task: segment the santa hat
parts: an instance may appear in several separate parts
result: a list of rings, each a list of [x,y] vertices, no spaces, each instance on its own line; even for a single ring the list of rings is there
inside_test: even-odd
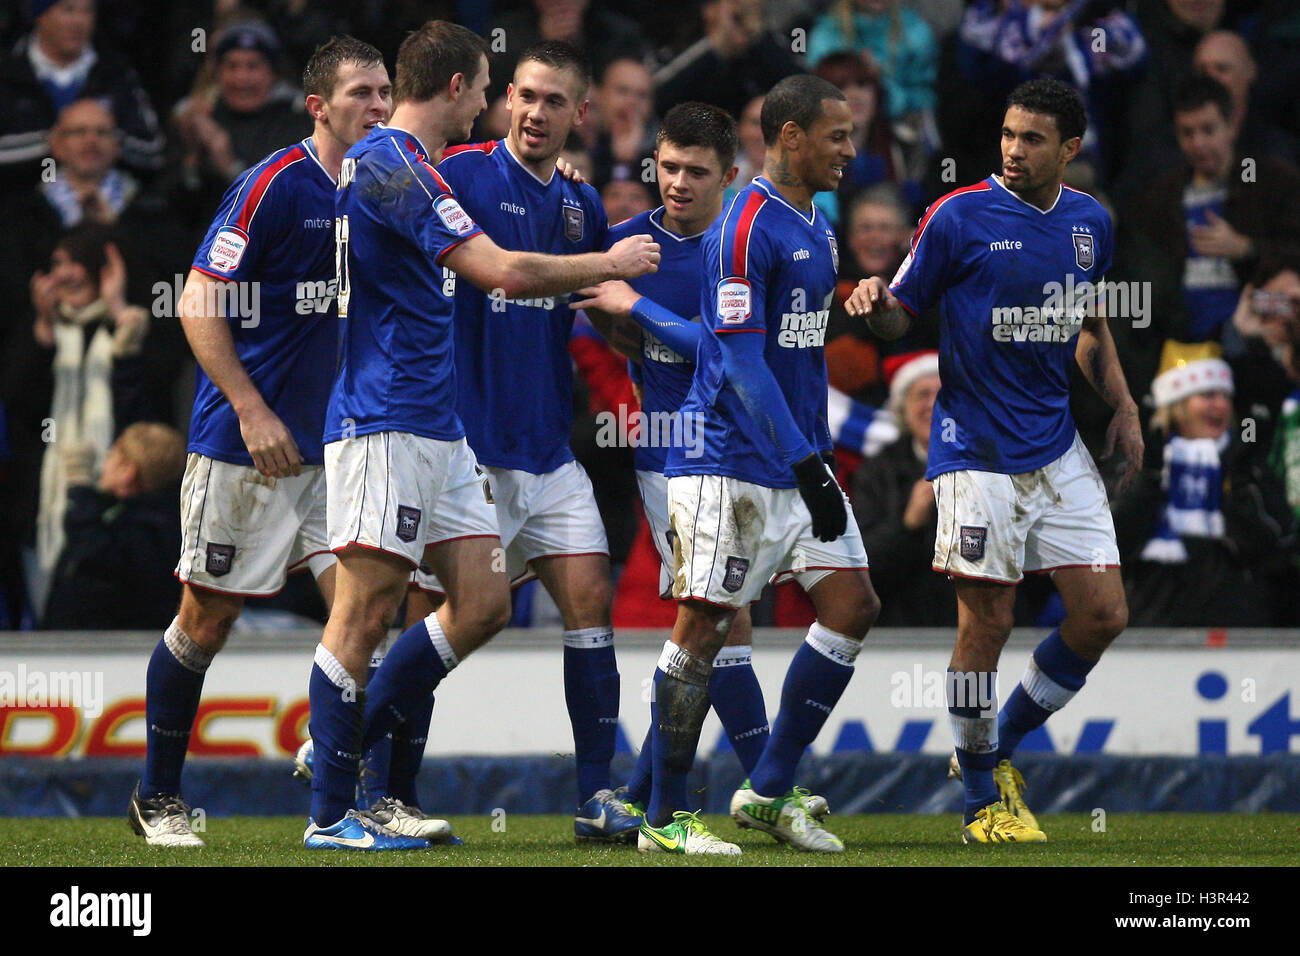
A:
[[[1235,390],[1230,366],[1222,360],[1220,346],[1212,342],[1189,344],[1168,340],[1163,347],[1159,372],[1152,383],[1151,394],[1157,408],[1168,407],[1191,395],[1211,391],[1224,391],[1231,395]]]
[[[939,374],[939,361],[938,352],[933,350],[924,350],[886,357],[882,363],[886,382],[889,387],[888,405],[896,417],[900,416],[903,403],[911,386],[921,378]]]

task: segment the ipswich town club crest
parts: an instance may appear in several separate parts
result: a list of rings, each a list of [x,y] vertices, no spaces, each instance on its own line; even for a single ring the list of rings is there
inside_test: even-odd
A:
[[[215,577],[223,576],[231,571],[235,549],[234,545],[209,543],[206,548],[206,558],[205,569],[207,573]]]
[[[837,240],[835,236],[831,235],[827,237],[832,257],[834,270],[838,275],[838,269],[839,261]]]
[[[987,527],[960,526],[960,554],[962,558],[971,561],[981,561],[985,554],[985,547],[987,532]]]
[[[399,540],[410,542],[415,540],[422,512],[418,509],[399,505],[397,512],[397,527],[395,533]]]
[[[730,593],[735,593],[742,587],[750,564],[749,560],[733,556],[729,556],[726,561],[724,578],[722,584],[723,589]]]
[[[583,227],[584,217],[582,208],[567,206],[562,207],[564,222],[565,235],[568,240],[575,243],[581,241],[583,234]]]
[[[1091,269],[1094,263],[1094,243],[1092,235],[1073,233],[1072,237],[1075,251],[1076,263],[1080,269],[1086,270]]]

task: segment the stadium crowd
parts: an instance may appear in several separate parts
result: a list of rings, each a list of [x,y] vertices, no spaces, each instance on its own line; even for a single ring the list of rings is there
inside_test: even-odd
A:
[[[937,516],[924,471],[931,410],[939,386],[937,316],[923,314],[903,339],[885,343],[842,308],[860,278],[895,274],[917,219],[934,199],[999,168],[997,130],[1007,93],[1024,79],[1046,74],[1076,86],[1086,101],[1090,129],[1066,183],[1098,197],[1115,221],[1118,253],[1110,280],[1129,291],[1109,319],[1128,381],[1148,423],[1147,462],[1135,487],[1110,491],[1134,626],[1300,626],[1300,171],[1300,9],[1286,0],[718,0],[630,5],[587,0],[377,2],[30,0],[0,11],[0,206],[11,233],[0,267],[5,313],[0,329],[0,629],[161,627],[174,613],[180,445],[194,391],[194,364],[175,316],[187,266],[226,188],[248,165],[312,132],[298,80],[311,51],[334,34],[351,33],[393,57],[404,34],[433,16],[458,21],[484,35],[493,50],[492,84],[474,141],[505,136],[504,92],[518,52],[538,39],[570,39],[589,52],[596,70],[589,119],[576,129],[564,155],[599,191],[612,224],[657,206],[652,156],[659,117],[684,100],[703,100],[729,110],[739,121],[738,191],[762,170],[761,94],[785,76],[808,70],[844,89],[854,116],[856,156],[837,191],[816,200],[838,229],[841,277],[825,345],[840,479],[850,494],[882,599],[881,625],[953,626],[957,611],[951,588],[928,568]],[[616,570],[615,626],[669,626],[674,614],[657,596],[657,560],[638,506],[630,447],[600,440],[599,419],[635,401],[624,361],[580,318],[570,348],[581,378],[572,447],[594,482]],[[807,625],[814,615],[796,586],[771,589],[755,608],[754,624]],[[1063,612],[1046,578],[1021,589],[1017,623],[1054,625]],[[1075,418],[1086,443],[1099,455],[1110,410],[1084,386],[1075,390]],[[266,603],[321,617],[319,598],[300,582]],[[531,589],[516,595],[515,624],[547,621]]]

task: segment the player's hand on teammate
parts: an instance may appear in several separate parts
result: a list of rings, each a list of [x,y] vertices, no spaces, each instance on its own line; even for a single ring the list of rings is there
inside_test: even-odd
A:
[[[612,264],[615,272],[614,278],[631,279],[657,271],[660,258],[660,246],[647,234],[627,236],[613,245],[605,254]]]
[[[239,416],[241,435],[256,468],[263,475],[275,478],[281,478],[300,475],[303,460],[292,434],[277,415],[264,404]]]
[[[833,541],[845,532],[847,525],[847,510],[841,489],[820,453],[815,452],[794,464],[793,469],[797,482],[799,492],[812,517],[812,533],[823,542]]]
[[[1145,456],[1145,445],[1141,430],[1140,420],[1136,404],[1131,402],[1116,411],[1108,427],[1103,453],[1104,460],[1117,456],[1120,472],[1118,489],[1121,493],[1129,487],[1140,471]]]
[[[561,156],[556,158],[556,169],[565,180],[579,184],[583,184],[587,182],[580,169]]]
[[[864,317],[872,331],[884,340],[898,339],[906,330],[909,319],[890,291],[886,282],[879,277],[874,276],[861,280],[845,302],[845,309],[848,315]]]
[[[615,317],[625,317],[630,315],[632,308],[642,296],[623,280],[610,280],[587,288],[577,290],[575,295],[585,297],[580,301],[571,300],[570,309],[594,309]]]

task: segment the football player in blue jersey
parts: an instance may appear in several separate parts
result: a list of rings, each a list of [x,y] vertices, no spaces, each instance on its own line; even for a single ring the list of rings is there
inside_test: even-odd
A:
[[[661,559],[661,598],[672,598],[673,536],[669,523],[667,481],[664,470],[670,445],[688,445],[695,439],[694,424],[679,414],[691,386],[700,336],[701,246],[706,230],[722,212],[724,192],[736,176],[735,157],[739,146],[735,122],[727,112],[708,104],[687,101],[666,113],[656,136],[656,178],[663,205],[610,228],[605,243],[645,231],[659,237],[662,251],[659,271],[628,283],[614,280],[578,293],[584,298],[569,305],[583,310],[617,347],[627,350],[642,412],[636,434],[635,467],[646,518]],[[719,653],[715,656],[708,696],[746,773],[753,771],[770,735],[763,695],[752,666],[751,624],[748,606],[739,609]],[[648,731],[631,780],[616,793],[642,818],[652,790],[654,729]],[[822,817],[827,809],[823,798],[810,796],[813,816]],[[807,571],[796,574],[812,587],[817,572]]]
[[[372,46],[347,36],[333,38],[315,51],[304,72],[303,86],[315,129],[310,137],[269,155],[232,183],[197,253],[179,304],[182,325],[199,365],[182,496],[183,542],[176,574],[183,586],[179,612],[151,657],[146,678],[147,751],[144,774],[127,808],[131,827],[151,845],[201,846],[180,793],[180,778],[206,670],[225,642],[247,596],[274,594],[283,587],[287,572],[311,569],[328,604],[333,596],[334,561],[326,541],[322,435],[326,402],[339,339],[334,302],[333,194],[345,151],[390,114],[391,88],[381,52]]]
[[[407,37],[398,52],[392,126],[380,125],[348,151],[342,165],[335,205],[339,316],[343,321],[342,365],[330,396],[324,433],[330,547],[339,557],[335,600],[310,677],[311,733],[314,743],[311,818],[303,840],[308,848],[381,849],[364,816],[353,808],[359,756],[425,703],[443,677],[505,625],[509,615],[508,578],[495,559],[502,546],[490,485],[478,468],[457,409],[452,293],[439,266],[504,300],[543,298],[612,278],[633,278],[655,269],[660,251],[649,236],[633,236],[606,250],[554,256],[502,248],[484,234],[434,167],[448,141],[464,139],[486,104],[488,62],[485,42],[471,31],[444,21],[431,21]],[[442,607],[398,638],[366,688],[367,665],[401,602],[412,569],[426,562],[447,594]],[[553,225],[566,239],[594,224],[566,206]]]
[[[862,281],[845,304],[850,315],[862,315],[886,339],[902,334],[912,315],[939,302],[943,330],[940,353],[941,390],[935,402],[928,465],[939,514],[933,567],[954,579],[959,608],[958,632],[948,674],[948,704],[956,747],[951,773],[965,782],[964,842],[1041,842],[1047,839],[1022,798],[1023,779],[1009,761],[1021,739],[1074,697],[1108,645],[1126,627],[1127,611],[1113,524],[1102,479],[1075,428],[1069,409],[1070,363],[1076,363],[1097,393],[1114,409],[1104,454],[1119,450],[1123,483],[1133,478],[1144,456],[1137,407],[1128,389],[1100,303],[1103,277],[1112,260],[1112,228],[1109,215],[1094,198],[1061,184],[1066,165],[1077,155],[1085,128],[1084,106],[1077,91],[1053,79],[1038,79],[1020,85],[1009,98],[1001,132],[1002,172],[935,201],[920,220],[908,255],[887,289],[878,277]],[[1012,628],[1016,585],[1026,572],[1051,574],[1064,603],[1067,617],[1034,651],[1021,680],[998,713],[995,685],[999,656]]]
[[[811,201],[816,192],[835,188],[853,155],[851,114],[842,92],[823,80],[803,74],[779,82],[765,97],[761,119],[766,146],[765,173],[740,192],[702,238],[701,330],[694,378],[680,413],[697,428],[698,442],[668,448],[669,525],[674,536],[674,596],[679,600],[677,621],[654,674],[652,794],[638,841],[641,851],[693,854],[739,854],[739,847],[714,837],[692,811],[685,786],[707,710],[713,663],[739,610],[758,598],[769,579],[799,573],[817,610],[817,619],[790,665],[774,727],[752,772],[730,803],[733,819],[808,852],[842,852],[843,846],[809,810],[806,791],[794,787],[795,768],[847,685],[857,653],[879,609],[856,525],[848,520],[848,503],[822,457],[832,449],[827,423],[827,377],[823,345],[838,256],[833,227]]]

